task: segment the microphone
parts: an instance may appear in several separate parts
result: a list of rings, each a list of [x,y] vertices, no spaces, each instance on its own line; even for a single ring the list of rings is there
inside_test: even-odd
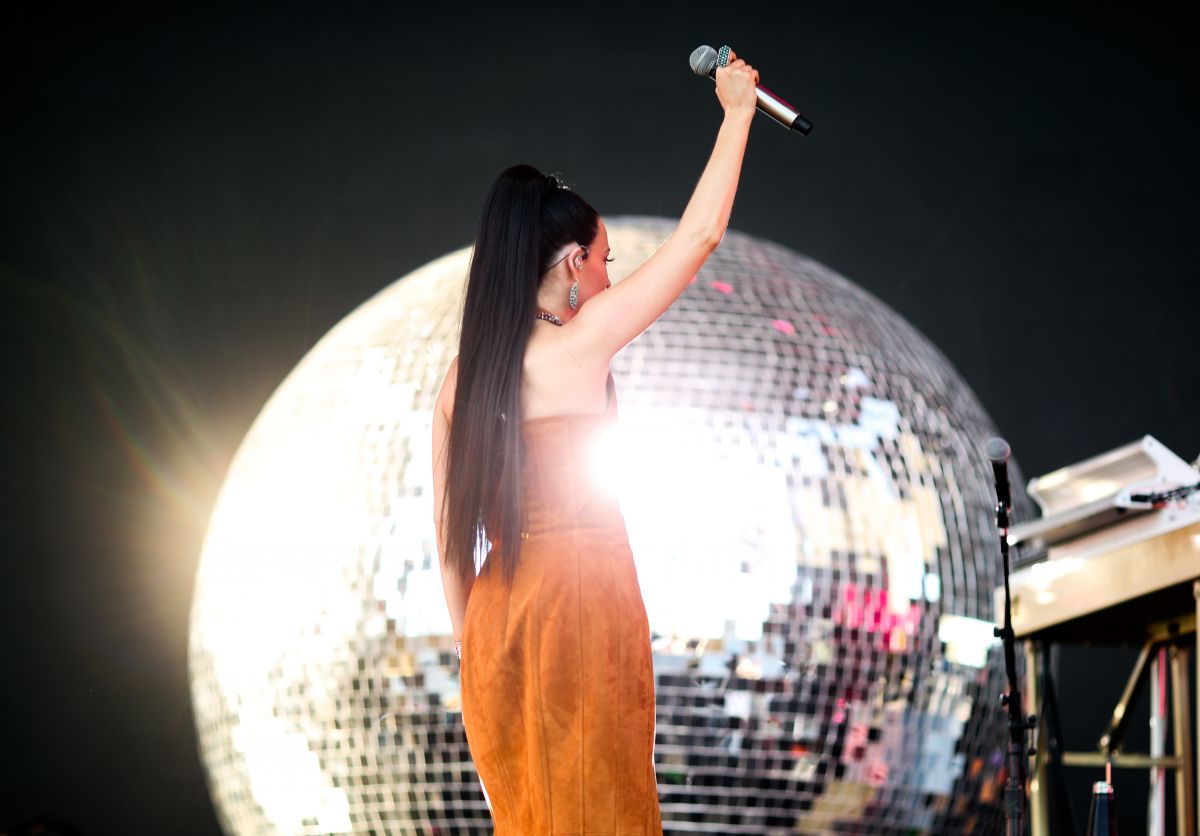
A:
[[[812,123],[784,100],[760,85],[756,85],[757,101],[757,109],[773,119],[785,127],[807,136],[812,128]],[[699,76],[707,76],[714,79],[718,61],[717,52],[711,46],[703,45],[693,51],[689,59],[690,68]]]
[[[1008,477],[1007,464],[1011,454],[1011,449],[1008,443],[1001,438],[993,437],[986,443],[986,454],[991,462],[993,468],[998,504],[997,512],[999,525],[1003,528],[1008,528],[1008,513],[1012,506],[1011,499],[1011,491]]]

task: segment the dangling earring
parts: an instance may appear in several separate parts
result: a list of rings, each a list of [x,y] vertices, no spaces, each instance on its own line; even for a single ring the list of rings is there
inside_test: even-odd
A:
[[[576,310],[578,306],[579,283],[577,278],[569,290],[569,305],[572,310]],[[577,270],[581,269],[582,262],[582,258],[576,258],[574,263]],[[583,247],[585,255],[587,251],[587,247]]]

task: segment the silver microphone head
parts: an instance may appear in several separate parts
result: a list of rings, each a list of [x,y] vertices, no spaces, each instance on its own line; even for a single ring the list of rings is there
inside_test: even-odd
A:
[[[1011,449],[1008,443],[1001,438],[993,437],[986,443],[986,454],[991,461],[999,463],[1002,462],[1007,462],[1011,454]]]
[[[697,75],[706,77],[710,75],[716,67],[718,58],[717,52],[711,46],[705,45],[701,45],[694,50],[691,54],[689,60],[690,67]]]

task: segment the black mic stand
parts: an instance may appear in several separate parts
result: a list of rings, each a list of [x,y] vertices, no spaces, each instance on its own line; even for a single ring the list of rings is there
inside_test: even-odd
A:
[[[1024,818],[1027,805],[1026,790],[1026,760],[1029,755],[1026,739],[1029,730],[1036,727],[1036,718],[1023,716],[1016,662],[1015,635],[1011,624],[1010,566],[1008,536],[1011,510],[1011,498],[1007,476],[1007,460],[1011,449],[1002,439],[992,439],[988,444],[988,455],[992,462],[996,478],[997,505],[995,510],[1001,550],[1005,591],[1003,627],[994,628],[994,635],[1002,640],[1008,689],[1001,697],[1001,704],[1007,708],[1009,718],[1008,773],[1005,791],[1006,836],[1024,836]]]

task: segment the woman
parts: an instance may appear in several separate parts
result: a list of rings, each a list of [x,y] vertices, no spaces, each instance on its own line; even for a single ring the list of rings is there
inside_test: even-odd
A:
[[[725,234],[756,102],[757,71],[733,54],[730,64],[716,72],[716,92],[725,113],[710,159],[674,233],[653,256],[614,288],[608,278],[609,243],[604,223],[579,196],[526,165],[501,173],[485,201],[470,269],[459,348],[437,399],[433,431],[435,519],[445,593],[460,654],[463,722],[498,836],[545,834],[661,834],[653,757],[655,704],[648,621],[617,500],[592,484],[587,457],[595,433],[615,418],[615,395],[609,364],[615,354],[657,319],[682,291]],[[487,556],[477,573],[476,554]]]

